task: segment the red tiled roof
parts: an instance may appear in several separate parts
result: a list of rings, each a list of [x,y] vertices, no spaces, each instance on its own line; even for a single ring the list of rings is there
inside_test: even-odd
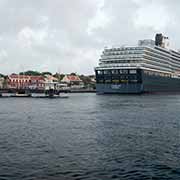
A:
[[[24,79],[29,79],[29,76],[25,75],[19,75],[13,74],[9,76],[9,78],[13,78]]]
[[[78,76],[72,75],[67,75],[68,80],[73,81],[81,81],[81,80]]]
[[[44,77],[42,76],[36,76],[22,75],[17,75],[13,74],[8,77],[12,79],[14,79],[12,78],[19,79],[25,79],[38,80],[44,80]]]

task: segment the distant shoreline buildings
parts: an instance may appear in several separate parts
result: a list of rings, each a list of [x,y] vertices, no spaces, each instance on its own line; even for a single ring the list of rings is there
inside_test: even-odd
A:
[[[57,87],[61,89],[86,89],[88,88],[95,89],[95,76],[91,75],[93,76],[78,75],[74,73],[68,74],[57,74],[57,73],[53,75],[52,74],[48,72],[43,74],[33,73],[29,74],[30,71],[26,71],[28,72],[17,74],[12,74],[7,76],[3,75],[0,76],[0,89],[27,89],[38,90],[42,90],[46,89],[47,86],[53,88]]]

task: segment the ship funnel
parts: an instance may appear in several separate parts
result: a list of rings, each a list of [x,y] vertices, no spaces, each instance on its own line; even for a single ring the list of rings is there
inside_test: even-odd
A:
[[[161,34],[156,34],[155,39],[155,45],[158,46],[162,47],[163,48],[167,48],[168,50],[169,46],[169,38],[165,36],[164,36],[160,33]]]

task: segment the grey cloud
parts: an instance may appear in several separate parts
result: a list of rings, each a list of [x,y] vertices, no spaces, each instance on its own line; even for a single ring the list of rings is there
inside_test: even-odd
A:
[[[42,71],[47,70],[55,72],[59,69],[66,73],[74,71],[79,73],[92,74],[94,68],[97,64],[102,48],[105,46],[128,44],[135,44],[139,38],[152,38],[157,31],[156,25],[153,21],[155,17],[153,13],[147,12],[146,9],[151,4],[155,6],[163,7],[166,11],[165,17],[168,17],[168,21],[164,20],[164,24],[158,30],[163,32],[170,36],[174,46],[180,46],[178,17],[180,16],[178,9],[180,2],[176,0],[172,1],[164,0],[130,0],[126,1],[122,0],[55,0],[31,0],[27,1],[23,0],[0,0],[0,7],[0,72],[5,73],[16,72],[28,69],[33,69]],[[148,17],[153,23],[147,23],[146,17]],[[161,23],[159,19],[156,23]],[[143,12],[151,14],[143,14]]]

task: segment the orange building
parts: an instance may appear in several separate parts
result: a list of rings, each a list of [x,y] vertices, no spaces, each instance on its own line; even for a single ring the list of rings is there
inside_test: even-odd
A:
[[[17,75],[13,74],[9,76],[8,77],[8,88],[19,89],[44,89],[44,86],[45,80],[43,76],[35,76],[21,75]]]

